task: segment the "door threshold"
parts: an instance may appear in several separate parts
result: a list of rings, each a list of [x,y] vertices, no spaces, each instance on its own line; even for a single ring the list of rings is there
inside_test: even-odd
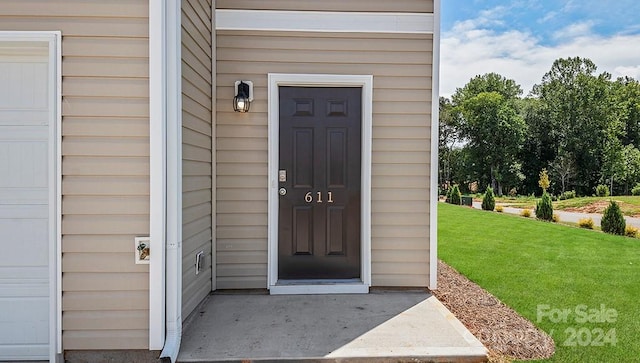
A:
[[[276,284],[269,287],[270,295],[319,294],[364,294],[369,293],[369,286],[359,279],[334,280],[332,279],[321,279],[317,280],[279,280]]]

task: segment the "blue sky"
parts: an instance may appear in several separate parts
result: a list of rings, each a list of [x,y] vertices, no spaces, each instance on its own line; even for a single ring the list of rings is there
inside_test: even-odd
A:
[[[610,72],[614,77],[630,76],[640,80],[640,0],[634,0],[488,0],[442,0],[441,87],[441,95],[450,96],[456,88],[464,86],[473,76],[490,72],[497,72],[520,83],[526,95],[535,83],[539,83],[544,73],[548,71],[554,59],[578,56],[589,58],[598,66],[598,72]]]

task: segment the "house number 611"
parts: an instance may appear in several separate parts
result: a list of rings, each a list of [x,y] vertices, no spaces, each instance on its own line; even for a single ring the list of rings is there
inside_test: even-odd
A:
[[[304,197],[305,202],[308,203],[312,203],[314,200],[314,196],[313,192],[307,192]],[[316,203],[321,203],[323,202],[322,197],[322,192],[318,191],[316,194],[317,200],[316,198]],[[328,191],[327,194],[327,203],[333,203],[332,195],[332,191]]]

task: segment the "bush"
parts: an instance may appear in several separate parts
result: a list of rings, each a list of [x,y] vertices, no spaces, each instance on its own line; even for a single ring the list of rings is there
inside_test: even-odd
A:
[[[451,197],[452,187],[449,186],[447,189],[446,194],[445,202],[448,203],[452,202],[451,201]]]
[[[640,183],[637,184],[633,187],[635,188],[632,188],[631,192],[633,196],[640,196]]]
[[[601,197],[606,197],[610,195],[610,192],[608,186],[601,184],[596,187],[596,196]]]
[[[461,205],[461,194],[458,186],[457,184],[452,187],[450,198],[450,204]]]
[[[509,196],[514,198],[517,197],[517,188],[514,187],[510,189],[508,193]]]
[[[578,224],[581,228],[592,229],[594,228],[594,222],[592,218],[583,218],[578,221]]]
[[[601,223],[601,228],[604,232],[617,235],[624,235],[625,231],[626,223],[624,219],[623,215],[618,205],[615,201],[610,201],[609,205],[604,211]]]
[[[492,188],[488,187],[484,195],[482,202],[482,209],[484,210],[493,211],[495,207],[495,199]]]
[[[576,194],[575,190],[570,190],[572,191],[566,191],[559,196],[559,200],[566,200],[576,198]],[[639,191],[640,193],[640,190]]]
[[[541,200],[537,203],[536,208],[536,218],[542,220],[547,221],[551,221],[553,217],[553,208],[551,199],[548,193],[544,191]]]
[[[495,211],[501,213],[502,213],[504,209],[503,210],[503,206],[499,205],[495,207]]]
[[[631,226],[626,226],[625,229],[625,236],[635,238],[639,237],[638,236],[639,229],[635,227]]]
[[[521,216],[528,218],[531,216],[531,211],[528,209],[523,209],[520,213]]]
[[[556,213],[554,213],[552,217],[552,221],[556,223],[560,222],[560,218],[558,214]]]

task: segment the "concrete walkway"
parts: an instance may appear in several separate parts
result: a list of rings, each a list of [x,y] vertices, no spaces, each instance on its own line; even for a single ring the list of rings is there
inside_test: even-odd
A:
[[[578,212],[558,211],[553,211],[559,216],[561,221],[567,222],[578,223],[579,220],[585,218],[592,218],[596,226],[600,226],[602,217],[602,214],[594,213],[582,213]],[[631,217],[625,216],[625,220],[627,224],[635,227],[640,228],[640,218]],[[521,208],[507,207],[503,207],[503,212],[511,214],[520,214],[523,209]],[[473,207],[477,209],[481,209],[481,202],[477,202],[473,201]],[[532,208],[532,216],[536,217]]]
[[[208,300],[185,325],[178,362],[268,361],[391,362],[401,361],[458,362],[486,362],[486,349],[436,298],[426,292],[374,292],[369,294],[351,295],[292,295],[288,296],[220,294],[211,295]]]

